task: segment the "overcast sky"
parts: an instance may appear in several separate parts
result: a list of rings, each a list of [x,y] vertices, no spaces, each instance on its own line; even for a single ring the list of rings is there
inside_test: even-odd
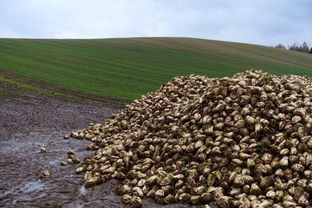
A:
[[[287,46],[294,42],[301,43],[305,41],[312,47],[312,0],[183,0],[57,0],[0,0],[0,37],[5,38],[92,38],[169,36],[190,37],[260,44],[269,46],[281,43]]]

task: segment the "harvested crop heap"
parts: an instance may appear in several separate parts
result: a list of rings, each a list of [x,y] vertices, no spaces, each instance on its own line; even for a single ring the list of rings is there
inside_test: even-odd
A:
[[[215,204],[219,207],[274,207],[306,207],[312,205],[312,101],[312,79],[293,75],[280,77],[253,70],[235,75],[231,78],[211,79],[201,76],[176,77],[156,91],[148,94],[135,101],[105,123],[92,125],[86,129],[72,133],[72,137],[89,139],[93,142],[86,148],[96,150],[95,155],[85,159],[76,172],[85,172],[85,186],[91,186],[114,178],[122,181],[123,185],[117,188],[116,192],[122,195],[122,201],[134,207],[142,207],[142,197],[146,196],[155,199],[158,203],[167,204],[180,202],[200,205]]]

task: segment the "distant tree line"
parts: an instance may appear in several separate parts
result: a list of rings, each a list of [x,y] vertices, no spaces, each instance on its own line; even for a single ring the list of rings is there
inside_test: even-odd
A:
[[[285,50],[299,51],[300,52],[311,53],[312,55],[312,46],[310,49],[307,43],[305,42],[301,45],[300,45],[297,43],[295,43],[291,45],[286,48],[284,45],[280,44],[276,45],[275,48],[277,48]]]

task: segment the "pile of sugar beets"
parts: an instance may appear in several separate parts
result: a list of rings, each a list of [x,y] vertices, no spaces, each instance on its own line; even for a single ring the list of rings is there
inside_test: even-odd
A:
[[[309,207],[312,203],[312,78],[290,75],[280,77],[255,70],[250,70],[243,73],[239,73],[230,78],[210,78],[194,75],[174,78],[158,90],[150,93],[135,101],[103,124],[92,124],[86,129],[72,132],[71,137],[93,141],[86,149],[95,150],[95,155],[85,158],[76,171],[77,173],[84,172],[85,186],[89,187],[113,179],[121,180],[121,185],[116,189],[116,193],[121,195],[122,202],[133,207],[141,207],[143,203],[142,198],[147,197],[152,198],[159,204],[186,203],[207,207],[214,206],[223,208],[232,207],[250,208]]]

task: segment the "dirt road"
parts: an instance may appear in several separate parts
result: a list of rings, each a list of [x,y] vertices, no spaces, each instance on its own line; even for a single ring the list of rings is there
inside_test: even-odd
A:
[[[29,95],[22,97],[16,97],[0,95],[0,207],[65,207],[69,208],[92,207],[127,207],[120,202],[120,198],[114,194],[115,187],[119,182],[113,181],[88,189],[83,188],[83,176],[74,173],[75,168],[71,165],[61,166],[59,162],[67,159],[66,154],[69,150],[76,152],[77,156],[82,159],[85,156],[95,154],[91,151],[86,151],[85,147],[89,142],[85,140],[67,139],[63,139],[64,134],[76,129],[81,129],[87,127],[90,122],[103,122],[120,109],[99,104],[90,104],[82,102],[74,102],[58,100],[46,97],[33,95]],[[144,207],[162,207],[151,200],[144,199]],[[48,170],[51,175],[41,180],[40,175],[43,170]],[[39,152],[41,147],[45,147],[48,152],[44,153]],[[166,207],[189,207],[182,205],[176,205],[163,206]]]

